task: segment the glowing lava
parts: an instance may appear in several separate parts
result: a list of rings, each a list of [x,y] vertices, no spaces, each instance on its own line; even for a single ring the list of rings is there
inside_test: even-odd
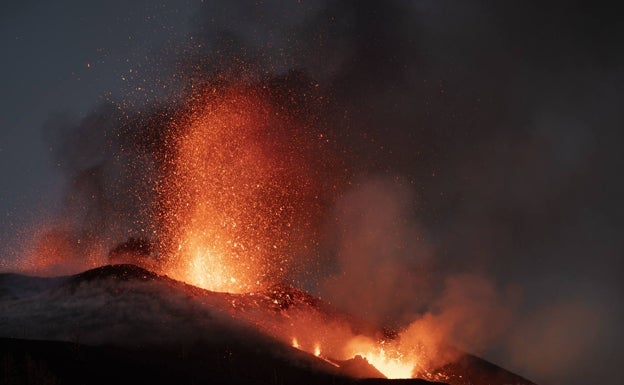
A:
[[[285,273],[299,248],[305,248],[319,214],[326,183],[317,176],[319,149],[327,144],[326,135],[310,135],[310,131],[288,113],[272,104],[270,95],[261,88],[242,85],[208,90],[190,101],[186,118],[172,124],[173,135],[169,144],[173,150],[160,191],[162,197],[161,216],[165,231],[159,237],[160,249],[166,261],[163,271],[172,277],[209,290],[239,293],[259,290],[267,283],[278,281]]]
[[[412,378],[414,367],[414,362],[404,362],[399,358],[392,358],[387,356],[385,350],[382,348],[377,348],[375,349],[371,349],[357,353],[356,356],[359,355],[366,359],[366,360],[389,379],[397,379]]]
[[[317,338],[330,337],[322,343],[318,342],[304,344],[296,337],[290,338],[291,346],[297,349],[305,351],[334,366],[340,367],[339,362],[354,359],[359,357],[365,360],[387,378],[392,379],[402,379],[415,378],[417,365],[420,360],[414,350],[400,344],[398,340],[384,341],[378,341],[363,335],[353,335],[348,329],[336,330],[335,326],[317,325],[307,337]],[[289,317],[289,322],[299,323],[297,317]],[[363,373],[364,377],[371,373]],[[407,352],[402,349],[408,348]],[[305,326],[305,321],[301,326]],[[275,336],[280,338],[279,334]]]
[[[154,254],[148,242],[148,252],[141,252],[129,241],[121,245],[130,251],[115,256],[116,261],[135,263],[196,286],[214,291],[236,293],[251,292],[260,293],[269,285],[279,282],[306,250],[314,250],[317,237],[315,225],[324,221],[322,214],[336,195],[342,174],[334,169],[341,164],[332,155],[334,149],[328,135],[318,128],[314,119],[306,123],[305,112],[285,108],[265,86],[232,84],[195,92],[185,105],[185,109],[169,120],[169,131],[165,134],[162,168],[154,190],[158,197],[155,217]],[[350,327],[321,317],[310,303],[300,299],[307,310],[299,313],[295,294],[288,292],[278,299],[273,299],[277,318],[253,320],[255,324],[263,324],[269,334],[332,365],[361,356],[388,378],[411,378],[415,367],[415,361],[384,345],[362,336],[354,336]],[[60,233],[47,239],[37,254],[63,256],[73,239]],[[63,268],[63,259],[46,259],[48,266]],[[281,310],[294,307],[287,319],[281,319]]]
[[[397,350],[383,346],[384,344],[378,344],[367,338],[359,337],[351,340],[346,349],[352,357],[359,356],[364,358],[385,376],[390,379],[412,378],[416,365],[416,360],[407,357]]]
[[[321,353],[321,349],[319,344],[317,342],[314,346],[314,348],[313,352],[315,356],[319,357]]]

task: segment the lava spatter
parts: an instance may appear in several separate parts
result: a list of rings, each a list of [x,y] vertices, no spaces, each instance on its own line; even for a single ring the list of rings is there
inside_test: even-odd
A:
[[[298,247],[304,247],[319,218],[330,181],[319,177],[331,157],[323,153],[330,144],[324,135],[307,127],[305,122],[297,121],[297,116],[274,103],[273,94],[265,87],[235,84],[218,88],[210,87],[190,99],[184,119],[174,123],[170,157],[159,193],[161,197],[161,220],[164,224],[164,233],[159,240],[165,259],[164,270],[173,277],[213,291],[244,292],[258,290],[268,283],[277,282],[287,272]]]

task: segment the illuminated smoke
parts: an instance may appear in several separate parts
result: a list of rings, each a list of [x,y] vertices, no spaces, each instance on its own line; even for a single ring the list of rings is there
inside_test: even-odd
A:
[[[270,90],[240,84],[233,84],[218,88],[207,88],[188,107],[189,113],[181,123],[176,123],[175,134],[172,138],[171,165],[162,179],[161,196],[161,220],[164,225],[162,237],[159,241],[165,260],[163,269],[172,276],[211,290],[237,292],[260,290],[265,284],[281,281],[293,267],[293,258],[315,248],[317,228],[326,206],[337,186],[332,174],[333,144],[328,133],[321,127],[312,127],[301,116],[275,103]]]
[[[36,271],[68,272],[107,261],[106,252],[130,237],[150,239],[159,245],[158,257],[181,276],[190,270],[204,277],[193,282],[212,287],[205,279],[211,258],[252,258],[246,253],[237,255],[224,239],[207,248],[204,235],[182,225],[175,231],[176,218],[207,221],[212,235],[215,218],[188,197],[176,196],[178,203],[160,199],[178,190],[175,184],[199,178],[190,171],[165,181],[177,169],[169,160],[179,157],[167,142],[193,125],[181,115],[189,111],[188,96],[212,95],[206,83],[218,83],[218,98],[189,103],[199,114],[230,90],[215,74],[251,85],[253,100],[264,86],[280,95],[259,101],[262,110],[291,105],[283,75],[294,67],[308,75],[320,95],[332,100],[309,113],[300,107],[291,127],[304,115],[310,139],[330,128],[340,144],[348,146],[352,173],[360,176],[337,204],[332,218],[322,218],[339,234],[325,235],[308,228],[320,246],[295,233],[277,240],[295,238],[301,249],[283,249],[274,255],[262,245],[258,258],[273,258],[305,274],[308,282],[320,281],[325,297],[350,310],[381,322],[411,325],[406,334],[446,340],[479,350],[490,342],[501,345],[499,319],[505,325],[518,295],[496,281],[526,282],[531,300],[550,304],[521,310],[532,316],[518,316],[513,326],[521,337],[511,339],[508,355],[528,373],[542,373],[548,379],[564,376],[569,384],[587,373],[601,376],[601,362],[617,363],[621,356],[609,352],[621,338],[606,338],[567,344],[556,329],[540,329],[541,322],[558,323],[568,315],[579,322],[568,328],[574,332],[600,326],[588,313],[598,297],[610,298],[621,289],[620,211],[621,185],[612,171],[621,169],[621,108],[616,103],[620,72],[613,23],[592,24],[606,15],[571,3],[562,11],[559,6],[527,7],[478,3],[345,1],[341,2],[304,2],[286,6],[270,1],[248,9],[234,2],[211,2],[204,7],[191,52],[176,52],[172,60],[183,69],[173,77],[184,79],[182,89],[197,87],[203,91],[172,95],[164,107],[103,106],[80,122],[54,117],[47,127],[63,140],[52,151],[68,178],[67,200],[60,225],[47,226],[28,265]],[[557,346],[541,350],[543,358],[560,348],[569,352],[550,371],[542,366],[533,350],[519,343],[524,339],[550,341]],[[224,271],[226,290],[234,290],[232,278],[249,289],[256,281]],[[186,263],[176,250],[191,250],[189,239],[198,239],[203,246]],[[581,351],[597,352],[594,365],[576,366]],[[622,319],[621,307],[613,301],[614,312],[595,310],[610,320]],[[262,280],[277,267],[262,267],[256,279]],[[588,38],[585,28],[600,30],[599,39]],[[560,272],[581,278],[564,284]],[[587,292],[568,304],[568,292]],[[460,304],[476,302],[483,315]],[[205,195],[204,180],[191,191]],[[403,176],[399,189],[388,174]],[[189,211],[176,211],[177,203],[189,204]],[[465,293],[460,302],[447,292]],[[294,99],[309,91],[296,87]],[[255,235],[263,237],[275,234],[275,229]],[[230,241],[245,238],[233,231]],[[592,127],[606,127],[596,136]],[[252,62],[254,70],[240,70]],[[318,180],[332,180],[320,174]]]
[[[390,178],[376,177],[367,179],[342,195],[335,208],[335,224],[331,229],[337,239],[336,248],[331,252],[337,255],[336,273],[325,280],[324,292],[339,307],[382,324],[397,326],[413,317],[419,309],[431,299],[431,285],[429,273],[431,267],[432,249],[424,229],[412,219],[412,196],[409,188]]]

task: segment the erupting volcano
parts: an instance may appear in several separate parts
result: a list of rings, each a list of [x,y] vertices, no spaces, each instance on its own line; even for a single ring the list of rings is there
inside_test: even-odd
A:
[[[622,221],[624,117],[621,106],[624,76],[623,24],[613,6],[583,2],[306,0],[4,1],[0,9],[3,51],[0,122],[0,384],[370,384],[531,385],[621,384],[624,309]]]
[[[0,274],[0,328],[7,381],[36,380],[28,363],[34,354],[38,372],[54,381],[76,383],[80,376],[44,353],[87,362],[86,370],[101,370],[103,360],[135,372],[146,369],[157,375],[149,381],[251,383],[291,383],[311,379],[310,383],[352,383],[357,379],[413,379],[413,383],[440,381],[450,384],[526,384],[530,382],[448,345],[433,321],[396,330],[359,318],[293,286],[297,275],[314,279],[321,225],[335,219],[330,208],[351,181],[346,159],[322,114],[327,102],[317,84],[295,70],[281,77],[243,81],[217,76],[190,84],[173,106],[134,111],[120,106],[90,120],[105,128],[105,162],[73,174],[66,215],[59,219],[58,229],[41,238],[21,267],[41,275],[61,267],[65,275],[45,279],[13,274]],[[66,349],[85,349],[77,358],[67,357]],[[106,381],[120,381],[121,372],[112,371]],[[37,341],[21,344],[15,338]]]
[[[91,233],[84,240],[66,235],[68,243],[40,248],[28,262],[39,273],[69,247],[89,242],[112,248],[108,254],[94,258],[103,266],[77,275],[46,279],[12,275],[1,275],[2,337],[63,341],[132,351],[139,346],[151,347],[140,354],[150,356],[153,348],[192,349],[193,343],[203,346],[193,354],[203,355],[210,346],[218,346],[219,355],[238,355],[234,365],[241,370],[250,369],[245,357],[256,343],[270,351],[266,363],[306,373],[311,370],[324,379],[349,383],[351,378],[419,378],[455,384],[530,383],[442,343],[443,339],[425,335],[435,329],[393,331],[351,315],[286,283],[295,271],[305,268],[318,240],[320,224],[326,220],[328,209],[347,181],[347,173],[334,140],[314,112],[314,107],[323,103],[314,83],[292,74],[278,81],[253,83],[217,81],[195,86],[175,113],[163,114],[156,120],[132,117],[121,121],[116,137],[143,132],[134,153],[145,157],[145,148],[157,149],[150,154],[156,172],[145,174],[142,183],[152,187],[145,198],[136,190],[128,193],[146,206],[136,208],[140,218],[127,213],[118,213],[118,218],[134,218],[127,222],[141,226],[137,236],[113,245],[116,222],[109,223],[108,238]],[[22,354],[11,340],[6,340],[9,361]],[[41,357],[52,376],[63,376],[63,370]],[[19,364],[10,365],[13,375],[22,379]],[[129,150],[122,145],[114,160],[127,156]],[[175,370],[198,370],[178,362]],[[115,360],[125,360],[123,354],[115,350]],[[234,344],[234,351],[220,348]],[[234,376],[227,381],[239,382]]]
[[[152,273],[133,265],[109,265],[66,277],[40,278],[11,274],[0,274],[0,299],[3,311],[0,321],[2,334],[3,383],[46,380],[79,383],[89,376],[89,383],[134,383],[138,380],[156,383],[275,383],[318,383],[353,384],[369,378],[368,383],[383,383],[383,378],[411,378],[416,376],[449,384],[532,384],[522,378],[468,354],[447,348],[455,357],[442,366],[427,370],[395,350],[397,334],[342,312],[317,298],[287,285],[275,285],[261,291],[242,294],[217,293]],[[425,384],[430,382],[414,379],[412,384]]]
[[[210,290],[232,292],[247,292],[261,289],[268,283],[279,281],[289,268],[293,257],[312,242],[310,237],[322,208],[331,181],[319,179],[320,171],[336,167],[328,163],[333,158],[327,148],[332,146],[326,134],[305,126],[306,122],[297,120],[290,111],[272,104],[269,90],[242,85],[232,85],[224,88],[210,88],[189,102],[188,113],[180,122],[173,122],[175,135],[171,140],[172,152],[159,188],[163,233],[158,242],[165,261],[162,268],[171,276]]]

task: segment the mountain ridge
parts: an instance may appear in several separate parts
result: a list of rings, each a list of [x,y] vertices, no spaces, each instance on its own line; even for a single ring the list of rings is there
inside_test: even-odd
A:
[[[232,353],[241,359],[234,359],[236,367],[251,373],[256,365],[245,360],[264,360],[267,366],[275,365],[288,373],[300,371],[305,378],[310,370],[324,373],[331,377],[331,383],[351,383],[355,377],[377,376],[373,367],[354,358],[340,363],[292,347],[282,338],[285,328],[306,316],[318,323],[341,321],[357,332],[377,338],[392,338],[391,332],[345,313],[318,298],[287,284],[277,284],[257,293],[237,294],[211,292],[129,264],[104,266],[66,277],[42,278],[0,274],[0,338],[23,341],[38,341],[43,346],[50,342],[67,342],[95,348],[111,349],[115,352],[113,360],[125,361],[124,351],[134,351],[139,355],[158,357],[157,351],[173,362],[193,350],[200,357],[218,357]],[[533,384],[525,379],[469,354],[464,354],[458,361],[428,380],[441,380],[452,385],[477,384]],[[204,378],[200,371],[182,360],[176,364],[181,368],[177,376],[186,371],[193,372],[196,379]],[[21,292],[17,286],[29,284],[32,288]],[[409,379],[405,383],[424,384],[423,380]],[[361,374],[350,372],[346,368],[359,367]],[[267,372],[260,370],[259,378],[266,378]],[[221,367],[210,367],[222,376]],[[247,379],[243,384],[254,383],[252,379]],[[14,293],[3,297],[3,292]],[[147,364],[139,363],[136,369]]]

